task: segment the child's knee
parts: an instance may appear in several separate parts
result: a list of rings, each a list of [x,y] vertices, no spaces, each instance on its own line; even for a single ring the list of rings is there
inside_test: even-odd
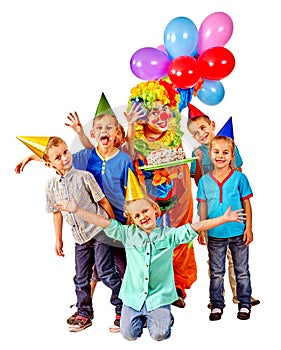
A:
[[[170,337],[171,333],[171,330],[169,330],[163,333],[159,332],[152,333],[151,336],[152,339],[157,341],[161,341],[166,339]]]
[[[142,335],[140,334],[142,333],[138,334],[134,331],[131,329],[125,329],[125,330],[121,328],[120,327],[120,332],[124,339],[125,338],[127,340],[131,341],[135,340]]]

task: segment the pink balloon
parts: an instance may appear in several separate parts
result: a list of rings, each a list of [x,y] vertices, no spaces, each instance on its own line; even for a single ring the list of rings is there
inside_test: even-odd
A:
[[[233,23],[231,17],[227,14],[223,12],[215,12],[206,17],[202,23],[199,29],[198,36],[198,53],[201,54],[206,50],[210,48],[220,46],[224,46],[228,42],[232,35],[233,31]]]
[[[160,45],[156,47],[157,49],[165,53],[166,55],[167,53],[167,52],[164,45]]]

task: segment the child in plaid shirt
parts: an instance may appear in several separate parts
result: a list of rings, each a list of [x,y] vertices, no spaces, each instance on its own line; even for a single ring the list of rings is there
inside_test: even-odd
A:
[[[116,312],[121,313],[122,305],[122,301],[118,296],[121,285],[121,279],[116,269],[111,247],[113,241],[104,239],[104,235],[101,228],[95,225],[89,223],[72,213],[58,211],[55,204],[58,200],[68,199],[74,194],[81,206],[89,211],[100,215],[105,218],[114,217],[111,206],[92,174],[86,171],[74,169],[72,165],[72,156],[65,142],[60,137],[50,137],[43,156],[43,160],[47,166],[55,169],[58,176],[49,180],[46,185],[46,208],[47,212],[53,213],[56,241],[55,251],[58,256],[64,256],[62,234],[62,228],[63,218],[71,227],[75,243],[75,275],[74,280],[77,299],[77,315],[73,322],[69,327],[70,331],[75,332],[80,331],[92,325],[92,320],[94,316],[92,304],[90,280],[91,279],[93,263],[95,263],[100,278],[106,286],[112,289],[111,302],[115,307]]]

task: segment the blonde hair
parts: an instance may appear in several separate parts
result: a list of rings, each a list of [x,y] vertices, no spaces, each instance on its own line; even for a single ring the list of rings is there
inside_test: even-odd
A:
[[[118,128],[119,124],[117,117],[113,114],[108,114],[104,113],[106,114],[101,114],[94,117],[93,122],[93,127],[95,123],[95,122],[100,120],[105,116],[111,116],[114,121],[114,126],[115,124],[116,130]]]
[[[129,206],[133,203],[142,199],[146,200],[155,210],[156,211],[156,215],[157,217],[161,216],[161,211],[159,205],[155,202],[149,197],[146,196],[146,197],[138,199],[126,201],[124,207],[124,215],[128,220],[128,222],[129,224],[134,223],[134,222],[130,214]]]
[[[233,139],[229,137],[221,135],[222,136],[217,136],[213,137],[209,144],[209,152],[210,152],[213,146],[213,143],[219,140],[222,140],[227,142],[230,146],[232,154],[235,155],[235,143]],[[236,167],[235,162],[235,158],[234,156],[230,163],[230,167],[233,169],[237,168]]]
[[[43,160],[47,162],[49,161],[48,153],[49,149],[53,147],[57,147],[62,144],[65,144],[66,146],[66,142],[61,138],[56,136],[51,136],[49,139],[48,143],[47,143],[43,157]]]

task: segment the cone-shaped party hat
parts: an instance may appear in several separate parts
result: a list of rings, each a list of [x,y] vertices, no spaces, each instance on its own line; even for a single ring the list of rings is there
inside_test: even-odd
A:
[[[230,138],[234,140],[233,125],[232,121],[232,117],[231,116],[228,120],[220,130],[217,134],[217,136],[225,136]]]
[[[196,118],[194,117],[205,116],[206,114],[200,111],[200,110],[190,103],[188,103],[188,117],[191,119]]]
[[[47,145],[50,138],[50,136],[44,137],[46,136],[16,136],[16,138],[20,140],[22,142],[32,151],[39,157],[42,159],[44,155],[46,148]]]
[[[140,199],[145,198],[145,197],[141,189],[138,181],[132,170],[129,167],[128,172],[128,178],[126,192],[126,201],[130,201]]]
[[[95,115],[95,117],[102,114],[110,114],[114,115],[115,114],[111,108],[106,98],[104,93],[102,92],[99,103],[98,104]]]

